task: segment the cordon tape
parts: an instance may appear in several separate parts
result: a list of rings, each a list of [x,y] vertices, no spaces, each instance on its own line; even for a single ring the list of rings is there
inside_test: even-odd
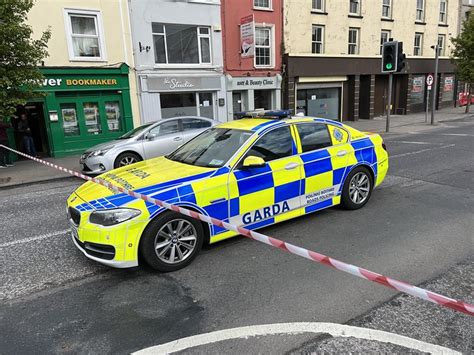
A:
[[[461,312],[474,316],[474,305],[438,294],[404,282],[393,279],[357,266],[334,259],[327,256],[257,232],[241,227],[177,206],[168,203],[115,185],[105,180],[84,175],[80,173],[57,165],[28,155],[0,144],[1,147],[27,158],[77,177],[102,185],[116,192],[125,193],[133,197],[188,216],[238,233],[246,237],[304,258],[347,273],[360,278],[378,283],[385,286],[421,299]]]

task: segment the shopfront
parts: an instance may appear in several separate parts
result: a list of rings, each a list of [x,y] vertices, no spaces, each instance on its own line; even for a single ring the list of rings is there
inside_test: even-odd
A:
[[[43,154],[58,157],[81,153],[86,149],[94,145],[112,140],[116,138],[133,128],[128,75],[129,68],[124,64],[117,68],[41,68],[44,78],[41,86],[46,96],[31,101],[19,110],[28,115],[37,147]]]
[[[198,75],[193,76],[180,74],[163,76],[165,75],[147,74],[149,75],[139,75],[140,81],[142,116],[142,122],[152,122],[157,120],[180,116],[198,116],[205,117],[221,121],[225,121],[225,107],[226,103],[223,88],[223,77],[220,75],[206,75],[202,76]]]
[[[227,102],[232,102],[228,106],[228,120],[232,120],[237,112],[249,111],[259,109],[281,109],[281,87],[282,77],[278,73],[276,76],[256,77],[233,77],[227,74]]]

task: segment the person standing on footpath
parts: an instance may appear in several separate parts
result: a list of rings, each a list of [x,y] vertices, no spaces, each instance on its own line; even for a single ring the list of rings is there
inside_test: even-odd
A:
[[[39,157],[36,152],[35,146],[28,120],[27,116],[24,112],[20,117],[20,120],[18,124],[18,132],[23,136],[22,140],[23,140],[24,149],[25,149],[27,154],[31,156],[39,158]]]
[[[11,161],[11,158],[10,151],[5,148],[0,147],[0,168],[5,168],[13,165]],[[7,129],[11,128],[10,124],[4,121],[0,120],[0,145],[3,145],[9,147],[8,142]]]

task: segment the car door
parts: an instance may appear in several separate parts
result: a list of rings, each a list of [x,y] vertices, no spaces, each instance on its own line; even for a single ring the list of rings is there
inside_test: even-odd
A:
[[[185,143],[206,129],[212,127],[212,122],[204,119],[189,117],[191,118],[183,118],[181,119],[183,131],[183,140]]]
[[[305,206],[305,212],[310,212],[339,203],[340,197],[341,185],[343,176],[348,164],[349,148],[344,144],[338,144],[334,145],[326,123],[312,122],[297,123],[295,126],[299,139],[299,149],[301,149],[301,157],[303,164],[304,184],[301,192],[302,198],[301,205]]]
[[[248,228],[254,229],[300,215],[300,191],[302,162],[297,153],[292,133],[288,124],[271,130],[259,137],[242,158],[234,170],[229,176],[229,192],[230,208],[229,212],[231,223],[239,225],[244,225]],[[265,162],[265,166],[248,168],[243,167],[242,162],[249,156],[261,157]]]
[[[150,129],[144,137],[143,142],[143,148],[145,159],[148,159],[168,154],[174,150],[183,143],[183,136],[178,119],[173,119],[171,120],[166,120]]]

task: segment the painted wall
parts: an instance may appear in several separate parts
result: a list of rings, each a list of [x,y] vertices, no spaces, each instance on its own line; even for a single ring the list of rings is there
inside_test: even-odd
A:
[[[224,49],[224,58],[225,72],[235,76],[241,76],[246,75],[249,71],[251,76],[266,75],[269,71],[272,76],[281,72],[282,58],[281,59],[282,37],[282,4],[283,0],[272,0],[272,10],[262,10],[254,9],[253,4],[253,0],[222,0],[222,18]],[[254,65],[254,58],[242,58],[240,54],[240,18],[254,14],[256,24],[273,25],[274,43],[274,53],[275,59],[273,68],[256,69]],[[287,3],[292,2],[287,0]]]
[[[131,34],[128,11],[128,0],[36,0],[28,16],[28,23],[33,27],[34,35],[38,36],[49,27],[52,33],[48,46],[49,57],[45,59],[44,66],[100,67],[121,63],[125,63],[132,68],[134,67],[132,49]],[[104,36],[105,56],[103,61],[70,60],[69,56],[65,18],[65,9],[88,10],[100,11]],[[134,70],[130,70],[129,76],[133,118],[135,126],[140,122],[135,74]]]
[[[326,0],[326,14],[317,14],[311,12],[311,1],[305,0],[286,0],[284,14],[285,18],[284,29],[285,53],[292,55],[311,55],[312,25],[320,24],[325,26],[325,51],[323,55],[348,55],[348,33],[349,27],[360,27],[360,56],[378,56],[380,52],[380,30],[391,30],[391,36],[395,39],[404,42],[404,51],[407,56],[413,55],[414,39],[414,32],[424,32],[423,56],[434,57],[434,52],[429,46],[436,44],[438,34],[445,34],[448,44],[444,55],[449,57],[449,38],[457,36],[458,28],[459,0],[448,0],[448,27],[438,25],[439,13],[439,0],[425,0],[425,19],[426,25],[415,24],[416,12],[416,0],[392,0],[392,21],[382,21],[382,0],[361,0],[361,18],[349,18],[349,1],[342,1]],[[322,54],[314,54],[319,57]]]

